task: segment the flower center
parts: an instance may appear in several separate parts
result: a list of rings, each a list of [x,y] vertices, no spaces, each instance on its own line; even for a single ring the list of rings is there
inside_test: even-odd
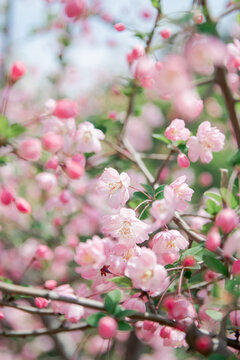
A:
[[[149,279],[153,277],[154,273],[153,270],[148,269],[148,270],[145,271],[143,277],[142,275],[142,280],[145,282]]]
[[[121,181],[120,182],[116,182],[110,183],[108,184],[110,191],[110,193],[113,193],[119,189],[121,189],[123,185]]]

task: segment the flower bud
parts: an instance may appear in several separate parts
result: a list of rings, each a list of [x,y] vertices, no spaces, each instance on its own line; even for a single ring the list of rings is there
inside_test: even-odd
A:
[[[117,323],[115,319],[109,316],[107,316],[102,318],[101,318],[98,325],[98,331],[100,336],[105,339],[109,339],[113,338],[116,334],[117,330]]]
[[[18,147],[17,152],[18,156],[25,160],[32,161],[36,161],[40,159],[41,155],[41,149],[42,151],[41,143],[38,139],[34,138],[29,138],[21,141]]]
[[[4,205],[10,205],[10,204],[14,199],[13,195],[12,194],[7,188],[3,188],[1,192],[1,197],[0,195],[1,203]]]
[[[164,339],[167,339],[165,338],[169,339],[171,334],[171,328],[167,326],[163,326],[160,331],[160,337]]]
[[[205,247],[209,250],[214,252],[221,244],[221,237],[218,231],[217,227],[214,226],[208,233],[207,238],[205,245]]]
[[[206,354],[210,353],[212,346],[212,341],[210,337],[206,335],[201,335],[203,336],[198,337],[195,342],[195,347],[200,353],[205,355]]]
[[[238,217],[235,211],[229,208],[226,208],[222,210],[221,211],[217,216],[215,220],[215,224],[225,233],[227,234],[229,233],[237,227],[239,222],[238,219]]]
[[[44,147],[47,151],[55,153],[56,152],[63,148],[64,142],[62,136],[57,134],[53,132],[48,132],[43,136],[42,141]]]
[[[235,261],[234,261],[232,265],[232,270],[234,276],[235,274],[235,276],[240,274],[240,259],[239,259]]]
[[[194,256],[186,256],[183,260],[182,265],[185,267],[191,267],[195,266],[196,262],[196,260]]]
[[[171,33],[169,29],[163,29],[163,31],[162,29],[160,33],[162,37],[162,38],[167,39],[171,36]]]
[[[38,298],[35,298],[34,302],[37,307],[41,309],[47,307],[49,303],[50,302],[46,299],[41,297],[36,297]]]
[[[10,72],[9,77],[12,82],[15,82],[19,80],[25,74],[26,68],[24,63],[19,61],[15,61],[17,62],[14,62],[10,70]]]
[[[48,290],[52,290],[56,288],[57,286],[57,282],[54,280],[46,280],[44,284],[44,287],[48,289]]]
[[[46,167],[47,170],[50,169],[56,170],[58,166],[59,163],[58,158],[57,156],[52,156],[47,162],[45,167]]]
[[[17,208],[20,212],[25,213],[31,213],[32,209],[31,210],[31,205],[23,198],[17,198],[15,202]]]
[[[114,25],[114,28],[119,32],[121,32],[125,30],[126,29],[125,25],[121,23],[118,23]]]
[[[190,162],[188,158],[185,154],[181,153],[179,154],[178,155],[177,159],[178,165],[182,168],[188,168],[190,166]]]
[[[74,161],[72,159],[68,159],[65,164],[64,169],[67,175],[72,179],[76,179],[80,178],[83,174],[84,173],[84,169],[78,162]]]
[[[61,119],[63,119],[74,118],[78,113],[78,107],[75,101],[68,99],[64,99],[57,101],[53,114],[53,115]]]

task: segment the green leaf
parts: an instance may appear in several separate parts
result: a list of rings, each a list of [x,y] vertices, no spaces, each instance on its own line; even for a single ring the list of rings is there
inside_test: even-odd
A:
[[[118,318],[123,318],[128,317],[137,313],[136,312],[135,310],[122,310],[120,314],[119,312],[118,316],[117,314]]]
[[[152,187],[153,186],[151,186],[148,184],[141,184],[150,196],[153,197],[154,195],[154,191]]]
[[[123,331],[129,331],[133,329],[133,328],[130,324],[125,321],[119,321],[118,324],[118,330]]]
[[[26,131],[26,128],[23,126],[17,123],[16,123],[14,124],[13,124],[8,128],[7,133],[7,138],[13,138],[18,136]]]
[[[97,327],[99,322],[101,318],[106,316],[106,314],[101,312],[96,312],[98,313],[91,314],[86,320],[86,321],[89,325],[93,327]]]
[[[0,167],[6,165],[7,161],[7,157],[3,156],[1,157],[0,158]]]
[[[237,207],[238,205],[238,201],[237,197],[234,196],[232,192],[231,194],[228,189],[224,188],[221,188],[220,191],[222,197],[226,203],[228,203],[230,199],[230,204],[233,209]]]
[[[206,310],[206,314],[212,318],[213,319],[217,321],[220,321],[221,320],[223,316],[221,312],[217,311],[218,310],[208,309],[210,310]]]
[[[164,136],[166,135],[160,134],[155,134],[151,135],[154,136],[152,137],[168,145],[171,144],[171,141]]]
[[[228,274],[228,271],[225,265],[219,260],[211,256],[205,255],[204,254],[203,259],[204,263],[208,266],[207,267],[215,272],[223,274],[225,276],[229,275]]]
[[[107,294],[105,298],[104,306],[108,313],[113,314],[115,310],[116,307],[121,299],[121,294],[120,290],[116,289]]]
[[[232,154],[228,159],[228,163],[232,166],[240,165],[240,151],[238,150]]]
[[[206,23],[198,24],[197,27],[199,32],[202,33],[214,35],[217,35],[216,24],[211,22],[204,22]]]
[[[233,359],[232,357],[230,358],[227,356],[217,353],[215,354],[211,354],[208,358],[208,360],[232,360],[236,359],[234,355]]]
[[[132,199],[135,198],[142,200],[144,200],[148,199],[147,195],[146,195],[142,192],[140,191],[136,191],[138,192],[134,192],[133,195]]]
[[[151,0],[152,5],[156,8],[159,9],[161,9],[160,1],[158,0]]]
[[[213,297],[218,298],[220,297],[220,288],[218,284],[216,283],[214,283],[212,288],[211,293]]]
[[[163,199],[164,196],[164,192],[165,184],[161,185],[155,190],[154,198],[159,200]]]
[[[5,116],[1,115],[0,116],[0,137],[6,137],[7,130],[9,126],[8,120]]]
[[[220,204],[222,200],[222,199],[220,195],[212,192],[205,192],[204,194],[205,196],[213,199],[219,202]]]
[[[206,203],[206,207],[205,210],[211,215],[215,215],[223,208],[220,205],[216,204],[216,202],[214,200],[208,199]]]
[[[123,276],[119,277],[114,277],[108,280],[112,282],[113,282],[119,286],[120,287],[132,287],[132,282],[130,278]]]

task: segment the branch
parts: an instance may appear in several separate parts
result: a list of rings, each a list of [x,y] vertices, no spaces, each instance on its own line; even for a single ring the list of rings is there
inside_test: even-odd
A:
[[[239,150],[240,148],[240,128],[239,123],[235,109],[235,100],[230,89],[229,88],[226,77],[225,72],[223,68],[217,68],[216,71],[216,81],[220,87],[223,95],[228,112],[231,123],[234,130],[235,135],[238,146]]]

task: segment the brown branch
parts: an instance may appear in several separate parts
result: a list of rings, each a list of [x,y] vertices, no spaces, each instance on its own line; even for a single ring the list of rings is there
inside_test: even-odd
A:
[[[216,81],[220,87],[223,95],[228,112],[230,120],[231,121],[234,132],[238,146],[239,150],[240,148],[240,128],[239,123],[235,109],[235,100],[229,87],[227,81],[224,69],[222,68],[217,68],[216,71]]]
[[[53,315],[57,315],[52,310],[48,309],[41,309],[28,306],[24,306],[14,303],[0,300],[0,306],[7,307],[15,308],[15,309],[35,315],[41,315],[39,316],[46,315],[48,316]]]
[[[166,159],[164,161],[160,168],[158,169],[155,179],[152,183],[153,186],[158,183],[159,179],[160,176],[163,170],[166,166],[168,162],[172,156],[172,155],[174,152],[174,151],[172,148],[168,155]]]

